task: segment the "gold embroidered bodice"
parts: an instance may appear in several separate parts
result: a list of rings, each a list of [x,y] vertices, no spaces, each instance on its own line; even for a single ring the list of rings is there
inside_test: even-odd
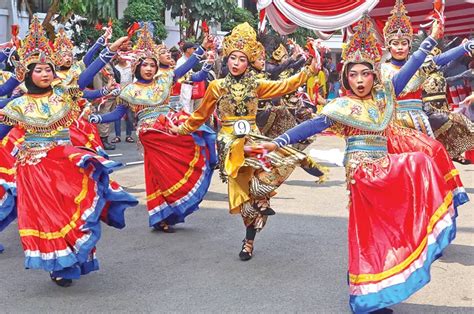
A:
[[[346,149],[345,156],[346,174],[348,178],[352,177],[353,172],[358,165],[362,163],[369,163],[379,159],[387,155],[387,145],[386,130],[391,122],[394,115],[395,105],[395,100],[391,81],[386,81],[385,86],[374,89],[371,97],[364,99],[349,96],[337,98],[324,107],[321,114],[326,116],[334,122],[331,128],[346,139]]]
[[[27,135],[32,134],[43,137],[53,137],[70,126],[73,121],[79,116],[81,110],[78,101],[83,93],[76,87],[65,87],[62,85],[55,85],[50,93],[39,95],[34,95],[26,94],[9,102],[0,112],[0,122],[7,125],[13,126],[17,125],[25,129]]]
[[[56,75],[61,79],[61,84],[66,85],[77,84],[77,82],[81,73],[86,69],[86,67],[83,61],[80,61],[73,63],[71,67],[67,70],[60,70],[56,71]]]
[[[442,73],[437,71],[430,74],[425,81],[422,86],[422,99],[425,107],[428,112],[430,108],[449,112],[450,109],[446,95],[447,89],[447,85],[446,80]]]
[[[402,92],[399,94],[398,98],[402,98],[408,94],[413,93],[420,90],[422,85],[425,80],[427,76],[425,72],[421,70],[418,70],[406,85]],[[383,81],[392,80],[395,75],[400,71],[401,67],[400,67],[389,62],[385,62],[387,63],[382,63],[381,68],[381,75]]]
[[[258,98],[256,93],[257,81],[257,76],[255,75],[244,76],[240,80],[236,80],[233,76],[229,75],[219,82],[219,88],[223,93],[217,103],[218,115],[221,120],[224,120],[228,117],[250,116],[255,117],[257,112],[258,104]]]
[[[155,79],[149,84],[137,82],[129,84],[123,88],[119,97],[119,103],[127,104],[136,114],[144,110],[151,111],[159,110],[165,106],[169,97],[174,75],[173,71],[169,70],[165,71],[160,70]]]
[[[200,106],[181,127],[180,133],[184,134],[193,132],[209,118],[216,108],[220,118],[224,124],[228,121],[232,123],[240,119],[248,120],[252,125],[253,129],[257,130],[255,122],[259,99],[270,99],[275,97],[279,97],[293,91],[306,82],[311,72],[307,66],[300,72],[285,80],[274,81],[257,79],[254,72],[247,72],[242,78],[238,79],[229,74],[226,78],[212,81],[207,88],[206,93]],[[220,132],[227,132],[231,130],[231,124],[228,128],[223,128]]]

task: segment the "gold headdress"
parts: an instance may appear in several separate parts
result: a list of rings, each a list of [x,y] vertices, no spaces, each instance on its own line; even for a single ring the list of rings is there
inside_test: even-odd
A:
[[[257,45],[256,55],[256,59],[258,59],[258,58],[263,56],[264,58],[266,57],[266,53],[265,48],[262,43],[258,42]]]
[[[164,45],[158,45],[154,42],[152,33],[149,29],[148,23],[145,23],[143,27],[140,31],[138,35],[138,40],[136,44],[133,48],[133,51],[136,57],[136,59],[133,65],[135,68],[142,59],[151,58],[155,60],[158,65],[159,59],[160,49],[164,48]]]
[[[280,43],[280,44],[277,49],[274,50],[272,54],[272,58],[277,61],[281,61],[284,56],[289,54],[288,53],[288,52],[284,45]]]
[[[366,13],[354,28],[355,32],[350,40],[348,44],[343,44],[342,51],[342,58],[344,62],[342,73],[342,83],[344,88],[349,89],[349,87],[346,76],[347,74],[347,66],[351,63],[367,63],[372,65],[372,70],[378,74],[379,63],[382,56],[382,50],[381,46],[377,41],[374,35],[373,25]]]
[[[61,58],[65,55],[68,54],[72,54],[74,48],[74,44],[72,42],[68,37],[63,28],[61,28],[56,36],[54,43],[54,48],[56,52]]]
[[[373,25],[368,16],[365,14],[355,27],[355,32],[350,40],[348,44],[343,44],[342,57],[346,66],[349,63],[363,63],[365,62],[371,64],[375,68],[377,64],[381,60],[382,54],[381,46],[377,41],[374,35]]]
[[[407,39],[411,43],[413,36],[413,29],[410,22],[410,18],[407,14],[407,11],[403,2],[403,0],[396,0],[395,5],[391,12],[391,15],[388,19],[383,30],[385,41],[385,46],[388,47],[391,41],[395,39]]]
[[[22,46],[18,51],[19,61],[15,62],[15,70],[17,78],[21,81],[28,70],[28,65],[36,63],[49,63],[53,68],[61,63],[60,58],[56,53],[46,37],[42,26],[37,16],[34,15],[29,28],[29,32],[22,42]]]
[[[225,37],[223,43],[223,49],[225,56],[229,56],[232,52],[237,51],[241,52],[245,54],[249,60],[249,62],[254,62],[258,56],[259,48],[255,30],[246,22],[235,26],[231,33],[231,34]]]

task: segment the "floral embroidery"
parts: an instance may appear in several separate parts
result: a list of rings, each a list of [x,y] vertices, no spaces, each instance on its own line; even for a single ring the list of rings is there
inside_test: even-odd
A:
[[[369,110],[368,108],[368,113],[372,120],[377,121],[378,121],[379,115],[378,116],[378,111],[374,108],[370,108]]]
[[[354,115],[361,115],[362,111],[362,107],[360,105],[356,104],[351,107],[351,113],[349,114]]]
[[[49,104],[43,103],[41,105],[41,109],[42,113],[47,114],[49,115],[50,113],[50,109],[48,105]]]
[[[33,102],[31,102],[29,103],[25,106],[25,108],[24,112],[25,114],[33,112],[35,108],[35,103]]]

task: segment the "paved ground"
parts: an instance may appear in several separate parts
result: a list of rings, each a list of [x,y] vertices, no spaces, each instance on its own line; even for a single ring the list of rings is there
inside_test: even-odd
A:
[[[15,223],[0,235],[0,241],[7,249],[0,256],[0,312],[196,312],[216,313],[229,312],[282,312],[349,313],[346,279],[347,251],[347,215],[343,168],[332,167],[329,181],[321,185],[313,183],[311,177],[298,169],[281,188],[273,203],[278,215],[271,218],[266,228],[257,238],[254,258],[248,262],[240,262],[237,255],[245,232],[240,218],[227,214],[226,189],[215,174],[210,191],[198,212],[190,216],[186,223],[178,226],[176,234],[153,233],[147,226],[147,216],[144,205],[144,184],[142,165],[122,168],[113,177],[140,199],[141,205],[127,211],[127,228],[121,231],[105,227],[97,250],[102,270],[84,277],[67,290],[51,283],[46,272],[22,269],[23,256]],[[432,282],[405,303],[393,307],[396,313],[474,313],[474,207],[471,203],[460,208],[458,236],[443,258],[432,266]],[[474,199],[474,166],[460,166],[461,174],[470,196]],[[343,148],[343,140],[333,137],[322,137],[312,146],[320,149]],[[140,158],[134,144],[119,144],[119,151],[128,155],[114,158],[127,162]]]

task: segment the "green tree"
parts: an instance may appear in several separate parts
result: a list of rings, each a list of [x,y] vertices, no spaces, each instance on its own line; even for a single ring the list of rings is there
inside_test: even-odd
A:
[[[208,22],[215,21],[219,22],[224,20],[229,16],[229,12],[233,12],[236,7],[236,0],[164,0],[165,5],[167,10],[171,10],[171,15],[173,18],[180,17],[180,26],[184,25],[188,27],[182,27],[181,32],[182,37],[189,38],[195,36],[194,23],[204,20]]]
[[[164,3],[160,0],[129,0],[128,6],[124,12],[123,24],[124,28],[127,28],[135,22],[137,21],[144,22],[152,22],[154,26],[154,35],[155,39],[162,40],[166,38],[167,34],[164,24]]]
[[[221,30],[224,31],[231,31],[235,26],[244,22],[248,22],[250,25],[256,29],[258,26],[258,19],[256,15],[255,15],[250,11],[244,8],[241,8],[237,7],[232,11],[230,12],[228,17],[221,23]]]
[[[87,15],[88,21],[91,25],[100,20],[107,20],[116,17],[116,11],[115,0],[50,0],[50,6],[43,22],[43,26],[46,30],[50,38],[54,38],[54,29],[50,23],[52,19],[56,14],[60,14],[60,22],[64,22],[68,20],[72,14]],[[30,21],[34,13],[38,11],[33,0],[18,0],[18,10],[21,10],[24,6],[29,14]]]

